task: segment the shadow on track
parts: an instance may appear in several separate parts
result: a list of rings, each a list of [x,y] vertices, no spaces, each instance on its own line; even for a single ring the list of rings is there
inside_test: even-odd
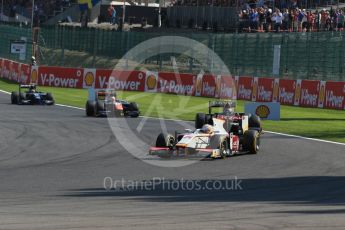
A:
[[[125,184],[117,183],[116,186],[110,185],[111,189],[97,188],[91,188],[71,190],[67,191],[63,196],[84,198],[93,197],[104,197],[132,199],[142,200],[152,202],[261,202],[307,204],[316,205],[345,205],[345,185],[344,187],[345,177],[327,176],[308,176],[306,177],[270,178],[248,179],[237,179],[241,188],[234,186],[235,180],[173,180],[166,180],[159,182],[153,179],[149,181],[143,182],[144,184],[151,183],[151,186],[146,187],[135,185],[129,183]],[[139,185],[143,181],[138,181]]]

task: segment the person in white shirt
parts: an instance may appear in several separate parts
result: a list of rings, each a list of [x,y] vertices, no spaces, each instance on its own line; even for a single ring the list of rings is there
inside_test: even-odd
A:
[[[279,9],[276,9],[275,13],[273,14],[272,21],[276,22],[274,24],[274,30],[277,32],[279,32],[283,21],[284,16],[283,18],[283,16]]]

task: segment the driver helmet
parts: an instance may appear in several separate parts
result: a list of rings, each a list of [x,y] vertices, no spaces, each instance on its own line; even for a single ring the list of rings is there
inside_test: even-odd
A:
[[[209,125],[210,124],[207,124],[203,125],[203,126],[200,130],[201,132],[206,134],[210,134],[214,132],[213,126]]]
[[[30,86],[29,90],[30,92],[35,93],[35,87],[34,86]]]
[[[115,104],[116,100],[115,96],[111,96],[110,99],[113,104],[114,102]]]
[[[226,103],[223,109],[224,114],[230,114],[234,113],[234,109],[231,107],[229,103]]]

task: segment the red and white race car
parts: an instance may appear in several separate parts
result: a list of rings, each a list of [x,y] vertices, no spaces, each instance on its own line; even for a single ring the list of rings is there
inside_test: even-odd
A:
[[[240,153],[249,153],[254,154],[258,153],[260,144],[260,138],[262,131],[260,119],[255,115],[233,112],[236,105],[233,101],[209,101],[209,114],[201,113],[196,114],[195,123],[195,130],[186,130],[182,133],[175,131],[174,135],[166,133],[160,133],[156,140],[156,145],[149,150],[149,154],[161,157],[200,157],[223,158]],[[223,112],[219,113],[212,113],[213,107],[223,107]]]

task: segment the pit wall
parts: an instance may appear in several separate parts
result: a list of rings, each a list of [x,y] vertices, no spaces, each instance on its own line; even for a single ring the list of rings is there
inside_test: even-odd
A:
[[[240,76],[225,76],[183,74],[179,74],[163,72],[123,71],[115,71],[107,69],[70,68],[43,66],[32,66],[5,59],[0,59],[0,77],[23,84],[34,83],[41,86],[63,87],[70,88],[88,88],[92,87],[96,88],[105,89],[109,87],[118,90],[167,93],[194,96],[221,98],[228,98],[251,101],[264,102],[279,102],[283,105],[289,105],[305,107],[345,110],[345,82],[341,82],[297,79],[297,80],[262,77]]]

